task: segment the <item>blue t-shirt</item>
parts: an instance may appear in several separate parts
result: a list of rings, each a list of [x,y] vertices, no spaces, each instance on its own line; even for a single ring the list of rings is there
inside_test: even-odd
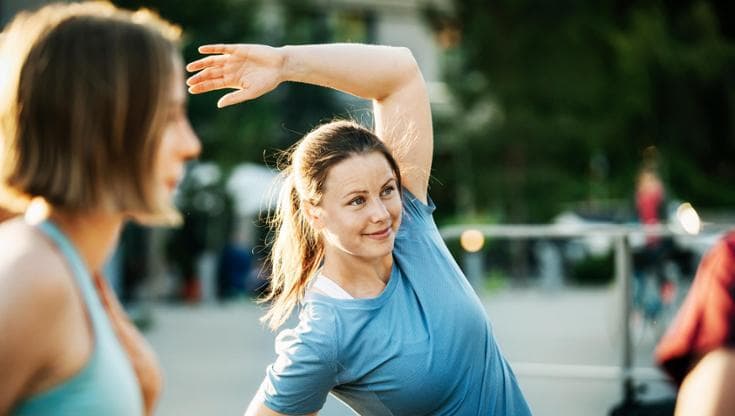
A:
[[[514,375],[496,343],[483,306],[443,242],[432,216],[435,206],[424,204],[404,190],[402,223],[396,237],[393,253],[394,261],[390,278],[383,292],[373,299],[337,299],[311,292],[304,301],[297,327],[282,331],[276,339],[277,360],[268,368],[263,387],[267,407],[285,414],[306,414],[321,410],[329,391],[361,415],[531,415],[530,411]]]

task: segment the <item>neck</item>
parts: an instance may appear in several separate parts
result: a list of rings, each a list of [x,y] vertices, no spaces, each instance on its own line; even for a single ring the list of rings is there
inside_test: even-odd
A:
[[[52,210],[49,217],[65,234],[72,242],[85,262],[91,273],[100,273],[106,261],[116,244],[123,222],[123,216],[119,214],[95,213],[73,214]]]
[[[322,273],[334,281],[354,297],[376,296],[381,292],[389,280],[393,264],[392,254],[380,258],[368,259],[357,257],[328,247],[325,251],[324,263],[322,269]]]

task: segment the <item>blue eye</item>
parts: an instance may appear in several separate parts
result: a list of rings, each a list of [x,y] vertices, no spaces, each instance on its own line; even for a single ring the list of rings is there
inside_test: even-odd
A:
[[[363,204],[365,201],[363,197],[357,197],[353,199],[347,204],[350,205],[355,206]]]
[[[392,194],[394,190],[395,192],[395,187],[391,185],[383,189],[382,194],[384,196],[385,196]]]

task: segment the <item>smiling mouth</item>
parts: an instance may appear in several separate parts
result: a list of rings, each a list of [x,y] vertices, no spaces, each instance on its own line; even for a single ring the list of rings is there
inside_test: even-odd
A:
[[[389,225],[389,227],[374,233],[368,233],[364,235],[368,237],[376,239],[382,239],[387,237],[391,234],[392,230],[392,229]]]

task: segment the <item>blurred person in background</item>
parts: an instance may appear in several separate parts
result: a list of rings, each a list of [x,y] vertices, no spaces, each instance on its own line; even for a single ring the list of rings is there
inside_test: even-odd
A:
[[[656,351],[656,360],[679,386],[675,415],[720,416],[735,414],[735,395],[732,390],[735,383],[735,231],[731,231],[719,241],[705,256],[702,260],[689,293],[671,326],[658,345]]]
[[[276,48],[260,45],[210,45],[199,48],[207,56],[186,66],[189,71],[200,71],[187,80],[192,94],[233,87],[218,103],[219,107],[257,98],[287,81],[320,85],[373,101],[375,132],[349,121],[336,121],[319,126],[294,145],[288,155],[275,225],[277,230],[271,257],[270,309],[264,318],[274,330],[280,327],[296,308],[300,310],[298,326],[282,331],[276,339],[277,360],[267,368],[265,380],[246,411],[246,415],[317,414],[330,391],[361,415],[526,415],[531,414],[515,377],[496,342],[482,304],[447,249],[433,219],[434,205],[427,192],[433,152],[433,133],[428,95],[424,81],[412,54],[405,48],[351,44],[326,44]]]
[[[106,3],[52,4],[32,13],[20,13],[2,34],[0,45],[4,67],[0,113],[2,204],[27,213],[0,224],[0,295],[0,414],[27,415],[112,415],[129,416],[152,414],[162,382],[155,356],[127,317],[101,274],[103,266],[116,243],[122,224],[129,219],[150,224],[175,223],[179,216],[170,199],[184,171],[184,163],[199,153],[200,145],[186,118],[183,66],[176,44],[180,30],[148,11],[126,12]],[[38,207],[46,210],[33,220],[31,213]]]
[[[664,185],[661,180],[654,163],[649,161],[645,163],[639,172],[636,181],[635,200],[636,210],[639,222],[644,225],[654,226],[661,224],[666,221],[665,202],[666,198]],[[660,237],[652,235],[647,237],[647,246],[656,247],[660,242]]]
[[[246,282],[251,271],[253,260],[252,249],[247,245],[246,240],[243,235],[245,233],[236,226],[231,226],[229,236],[219,255],[217,270],[217,296],[219,300],[236,299],[245,296],[247,292]]]
[[[658,235],[654,233],[646,233],[644,245],[635,251],[633,260],[635,282],[634,295],[635,304],[640,307],[644,318],[651,320],[656,320],[660,314],[664,305],[672,302],[675,294],[673,285],[666,275],[665,268],[666,262],[674,259],[673,241],[670,237]],[[646,159],[638,174],[635,192],[635,203],[638,222],[644,226],[653,227],[665,224],[667,220],[665,188],[656,169],[655,156],[655,148],[647,148],[646,153]]]

